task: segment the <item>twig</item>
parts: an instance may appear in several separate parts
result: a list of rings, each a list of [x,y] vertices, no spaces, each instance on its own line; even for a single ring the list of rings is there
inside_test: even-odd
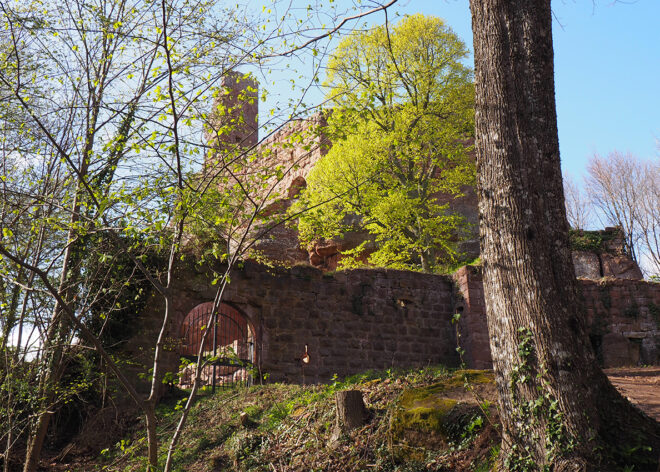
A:
[[[399,0],[392,0],[386,4],[358,14],[351,16],[344,17],[338,25],[323,34],[310,39],[301,45],[297,46],[290,50],[285,52],[276,54],[259,56],[257,58],[258,60],[276,57],[286,57],[300,50],[305,48],[311,44],[316,42],[333,34],[342,28],[347,22],[361,18],[377,12],[385,10],[396,3]]]

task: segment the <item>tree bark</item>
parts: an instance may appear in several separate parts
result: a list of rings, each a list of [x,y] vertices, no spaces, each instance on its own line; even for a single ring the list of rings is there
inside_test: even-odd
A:
[[[148,457],[149,465],[147,468],[147,472],[156,471],[158,464],[158,452],[157,429],[157,421],[155,411],[155,403],[147,401],[144,406],[144,410],[147,434],[148,438]]]
[[[505,470],[528,470],[601,470],[604,465],[650,462],[643,469],[657,459],[660,448],[660,429],[658,423],[648,418],[621,397],[598,367],[590,344],[573,269],[564,204],[556,120],[550,0],[471,0],[475,56],[476,118],[476,140],[481,249],[490,341],[501,410],[503,437],[501,460]],[[652,446],[652,451],[641,450],[645,446]]]
[[[336,405],[336,430],[346,433],[365,424],[366,415],[366,409],[363,401],[362,392],[358,390],[337,391],[335,395]]]
[[[65,360],[67,354],[66,341],[71,334],[70,329],[70,322],[66,320],[62,312],[63,308],[62,303],[56,301],[51,320],[44,340],[43,351],[43,364],[39,388],[41,398],[40,411],[37,417],[36,425],[29,436],[23,472],[35,472],[38,468],[49,425],[57,403],[56,388],[64,372]],[[79,274],[78,257],[80,251],[77,247],[80,243],[76,241],[76,233],[74,229],[80,220],[80,204],[81,194],[79,184],[71,207],[70,226],[67,236],[68,243],[63,258],[58,292],[66,303],[70,303],[74,296],[74,287]]]

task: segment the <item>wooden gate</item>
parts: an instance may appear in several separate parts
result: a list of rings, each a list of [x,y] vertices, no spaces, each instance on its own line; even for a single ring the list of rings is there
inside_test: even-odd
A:
[[[251,375],[252,367],[254,363],[254,335],[246,318],[237,310],[227,304],[221,304],[217,310],[213,312],[213,302],[198,304],[185,318],[181,326],[182,347],[180,355],[194,362],[181,372],[180,386],[184,387],[191,386],[194,379],[194,372],[200,347],[204,343],[202,351],[202,361],[208,364],[202,369],[201,380],[201,385],[211,385],[214,392],[216,387],[225,388],[237,385],[248,385],[252,382]]]

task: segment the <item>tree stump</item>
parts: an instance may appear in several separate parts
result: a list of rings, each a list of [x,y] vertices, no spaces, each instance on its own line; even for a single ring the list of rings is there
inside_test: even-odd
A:
[[[335,395],[336,405],[336,432],[346,433],[364,424],[367,417],[367,412],[363,401],[362,392],[358,390],[337,391]]]

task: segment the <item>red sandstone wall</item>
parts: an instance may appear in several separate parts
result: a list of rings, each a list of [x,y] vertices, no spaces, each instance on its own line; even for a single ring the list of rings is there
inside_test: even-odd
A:
[[[590,330],[590,339],[603,366],[612,367],[631,365],[660,364],[660,351],[658,347],[660,339],[660,284],[636,280],[604,278],[598,281],[579,279],[580,288]],[[460,296],[457,297],[456,310],[462,314],[459,326],[461,333],[461,345],[466,351],[464,357],[468,365],[478,368],[490,368],[490,350],[486,319],[482,277],[478,268],[467,266],[458,270],[454,276]]]
[[[465,363],[470,367],[491,368],[490,352],[481,275],[477,267],[463,267],[454,276],[455,285],[448,277],[393,270],[356,270],[327,274],[306,265],[289,269],[272,269],[248,262],[243,269],[234,271],[224,301],[245,315],[254,332],[256,361],[262,372],[270,375],[268,380],[311,383],[329,381],[334,374],[344,376],[372,369],[419,366],[433,364],[457,365],[455,326],[450,322],[454,313],[462,313],[459,327]],[[580,280],[580,285],[590,329],[590,336],[605,367],[642,364],[659,364],[658,340],[660,336],[660,284],[639,281],[603,279],[599,281]],[[210,284],[211,274],[183,267],[178,272],[173,288],[174,303],[166,363],[169,371],[176,371],[179,364],[179,347],[176,339],[185,316],[200,303],[213,300],[217,287]],[[140,334],[129,341],[125,351],[135,361],[148,365],[163,311],[161,297],[155,296],[140,318]],[[301,360],[306,345],[311,359],[304,371]]]
[[[588,320],[591,328],[590,333],[598,354],[605,366],[610,367],[629,365],[660,365],[660,353],[658,346],[660,339],[660,284],[638,280],[604,279],[601,281],[581,280],[581,290]]]
[[[458,292],[456,297],[455,312],[461,315],[458,327],[460,335],[460,346],[465,351],[463,359],[469,367],[481,369],[492,369],[492,360],[490,352],[489,337],[486,316],[486,312],[482,278],[480,268],[475,266],[463,266],[454,274],[454,278]]]
[[[318,113],[308,119],[292,121],[261,143],[259,147],[260,158],[257,160],[260,166],[271,171],[279,167],[283,174],[281,178],[273,177],[268,181],[267,189],[273,188],[272,202],[266,211],[276,221],[284,217],[295,196],[306,186],[306,178],[314,165],[329,150],[329,140],[319,132],[326,124],[325,115]],[[275,227],[268,235],[257,242],[255,249],[268,260],[290,265],[300,262],[307,262],[309,258],[307,251],[299,246],[297,227],[283,224]],[[269,221],[255,230],[258,231],[273,225],[273,221]]]
[[[303,382],[309,383],[329,381],[335,373],[341,377],[371,369],[420,366],[431,364],[457,365],[456,345],[451,320],[453,283],[448,277],[392,270],[357,270],[328,275],[310,267],[296,267],[290,270],[275,270],[249,263],[245,268],[234,273],[224,300],[246,315],[256,332],[256,350],[257,362],[264,373],[269,374],[269,381]],[[210,286],[208,275],[187,270],[179,272],[174,288],[175,296],[173,330],[178,329],[186,314],[199,303],[212,300],[217,286]],[[304,372],[301,360],[306,344],[311,359]],[[170,357],[170,368],[175,371],[179,357],[173,352]]]
[[[299,190],[296,184],[302,177],[304,181],[314,165],[320,158],[326,154],[330,146],[329,140],[322,134],[322,130],[327,124],[325,116],[319,112],[307,119],[302,119],[291,121],[260,144],[258,150],[260,154],[258,161],[261,167],[273,170],[279,166],[284,174],[282,178],[278,181],[277,177],[272,177],[268,183],[268,188],[275,187],[274,194],[279,198],[288,198],[292,196],[290,190]]]

